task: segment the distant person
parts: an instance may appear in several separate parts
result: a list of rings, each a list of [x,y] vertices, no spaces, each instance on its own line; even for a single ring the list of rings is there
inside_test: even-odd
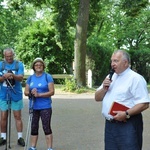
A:
[[[33,115],[31,127],[31,148],[30,146],[29,150],[36,150],[36,148],[38,137],[39,123],[40,117],[41,119],[43,128],[45,135],[47,146],[47,150],[52,150],[53,139],[51,125],[52,107],[52,101],[51,96],[55,95],[54,94],[54,82],[52,76],[44,71],[45,67],[46,67],[44,62],[41,58],[37,58],[33,61],[32,66],[33,71],[34,69],[34,74],[28,77],[25,88],[24,94],[27,96],[32,96],[34,100],[33,109]]]
[[[141,112],[145,110],[149,107],[149,104],[150,100],[148,95],[147,84],[144,78],[139,74],[130,69],[129,64],[130,66],[130,58],[129,54],[125,51],[121,50],[117,50],[112,54],[111,59],[111,66],[114,70],[111,81],[107,76],[104,80],[102,84],[97,90],[95,94],[95,100],[98,101],[102,101],[102,113],[106,120],[105,125],[105,150],[142,150],[143,128],[143,121]],[[126,106],[129,108],[125,111],[120,110],[116,111],[113,111],[114,115],[110,115],[109,112],[114,101]]]
[[[18,141],[17,141],[20,146],[25,146],[25,143],[23,138],[22,137],[23,124],[21,116],[21,111],[23,107],[23,97],[21,81],[23,80],[24,72],[24,66],[22,62],[15,60],[14,61],[15,54],[13,50],[14,49],[8,48],[3,51],[4,57],[4,61],[1,61],[0,64],[0,100],[1,120],[1,131],[0,146],[5,145],[6,143],[6,139],[7,125],[8,111],[9,107],[12,111],[13,109],[13,114],[15,119],[16,127],[18,134]]]

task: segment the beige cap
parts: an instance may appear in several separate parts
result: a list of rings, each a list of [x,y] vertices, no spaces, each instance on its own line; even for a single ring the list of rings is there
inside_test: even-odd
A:
[[[46,66],[42,58],[38,57],[39,58],[36,58],[33,62],[31,66],[31,67],[34,71],[34,64],[37,62],[41,62],[43,65],[45,69]]]

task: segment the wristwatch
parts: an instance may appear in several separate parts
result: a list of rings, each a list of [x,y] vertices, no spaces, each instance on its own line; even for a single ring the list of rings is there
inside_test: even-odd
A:
[[[127,111],[125,111],[126,115],[126,119],[129,119],[130,117],[130,116]]]

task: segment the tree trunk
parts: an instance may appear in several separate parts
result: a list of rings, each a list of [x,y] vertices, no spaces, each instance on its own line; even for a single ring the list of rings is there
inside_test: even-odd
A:
[[[85,64],[86,56],[86,48],[87,34],[87,30],[89,18],[89,12],[90,0],[80,0],[79,10],[77,23],[76,26],[76,33],[74,46],[75,54],[75,68],[74,73],[77,84],[79,87],[82,86],[86,86],[86,68]]]

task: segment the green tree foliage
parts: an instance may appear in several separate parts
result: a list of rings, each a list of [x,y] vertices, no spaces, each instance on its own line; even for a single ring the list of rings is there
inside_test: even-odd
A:
[[[150,24],[150,17],[149,5],[145,5],[148,3],[145,1],[134,1],[130,6],[126,4],[126,7],[117,8],[115,13],[113,15],[118,14],[118,16],[114,19],[114,24],[116,24],[115,31],[116,37],[115,44],[117,48],[124,48],[128,50],[131,55],[132,60],[131,65],[132,69],[133,68],[139,73],[144,76],[147,81],[149,81],[150,80],[149,76],[150,72],[150,53],[149,48],[150,28],[149,24]],[[127,6],[129,6],[128,10],[127,11]]]
[[[135,50],[131,50],[130,52],[132,60],[131,65],[133,70],[137,71],[138,72],[142,75],[144,76],[148,83],[150,79],[150,52],[149,48],[147,49],[138,49],[137,51]]]
[[[102,47],[98,40],[96,40],[98,39],[93,37],[89,39],[91,41],[89,42],[88,42],[87,59],[86,66],[87,64],[86,68],[87,66],[87,72],[89,68],[90,69],[91,69],[93,73],[92,75],[93,77],[93,83],[94,81],[93,85],[100,85],[100,84],[104,79],[109,72],[110,68],[110,61],[111,53],[112,53],[108,47]]]
[[[103,59],[103,61],[109,63],[108,59],[107,58],[109,57],[102,57],[100,56],[104,56],[102,50],[104,50],[106,54],[110,56],[113,50],[120,49],[124,49],[128,50],[131,55],[132,59],[132,68],[136,68],[136,71],[144,76],[147,80],[148,82],[150,68],[149,45],[150,30],[149,21],[150,21],[149,16],[150,16],[149,5],[138,3],[138,1],[136,1],[137,5],[142,5],[142,7],[138,8],[138,13],[135,15],[133,15],[135,10],[133,4],[133,10],[131,6],[130,7],[130,13],[134,12],[130,16],[127,12],[127,11],[128,10],[123,7],[123,1],[118,1],[111,3],[107,1],[106,1],[105,5],[102,4],[104,7],[100,7],[101,9],[98,14],[97,19],[99,21],[98,25],[93,26],[94,30],[93,34],[88,38],[88,44],[90,44],[90,49],[88,49],[88,54],[90,58],[94,56],[92,56],[96,51],[94,47],[96,42],[97,47],[99,47],[99,54],[96,56],[100,58],[98,59]],[[90,60],[90,63],[93,62],[95,67],[101,65],[95,55],[93,61]],[[97,80],[93,79],[96,83],[94,84],[101,82],[101,78],[103,77],[103,74],[99,74],[99,77],[94,76]],[[102,72],[102,73],[106,73],[105,68]],[[139,61],[137,58],[140,58],[140,63]],[[103,64],[102,61],[101,64]],[[99,68],[102,69],[104,68]]]
[[[19,22],[18,22],[19,20],[15,18],[16,16],[12,14],[11,10],[7,8],[5,8],[1,6],[0,9],[0,34],[1,32],[0,41],[0,49],[2,50],[5,46],[10,45],[8,46],[12,46],[15,41],[14,36],[17,34],[19,26]]]
[[[39,20],[34,22],[33,23],[32,25],[27,27],[19,34],[16,45],[17,53],[19,58],[22,58],[26,66],[30,66],[31,62],[37,57],[40,57],[44,59],[47,65],[47,71],[48,71],[54,74],[61,73],[62,73],[64,69],[70,68],[70,58],[69,60],[70,55],[66,53],[68,52],[66,51],[62,51],[61,46],[61,44],[57,41],[57,37],[55,34],[55,29],[52,22],[49,21],[51,20],[47,20],[43,21]],[[68,59],[65,58],[67,58],[68,56]]]
[[[110,67],[110,58],[113,51],[116,47],[113,42],[114,42],[113,36],[114,37],[112,12],[113,7],[113,3],[112,2],[104,1],[98,1],[96,5],[94,2],[93,2],[90,15],[93,13],[94,19],[91,15],[90,17],[89,24],[91,25],[89,25],[92,31],[89,35],[87,43],[88,47],[87,49],[87,53],[86,70],[91,69],[93,73],[92,78],[93,76],[93,85],[100,85],[100,84],[108,73],[109,73]],[[91,23],[92,21],[92,25]]]
[[[73,14],[76,13],[77,13],[77,7],[78,1],[69,0],[67,1],[60,0],[62,1],[55,1],[55,0],[51,3],[53,4],[53,8],[52,9],[55,15],[54,14],[53,20],[55,25],[57,37],[59,42],[60,42],[62,47],[62,51],[65,51],[63,52],[68,54],[67,55],[63,55],[64,59],[70,59],[70,63],[69,61],[70,67],[68,69],[66,68],[67,73],[73,73],[72,70],[73,72],[72,68],[71,70],[69,69],[73,67],[72,66],[72,63],[74,55],[74,50],[73,46],[74,44],[75,28],[74,28],[76,20],[76,15]]]
[[[8,0],[8,8],[6,9],[0,6],[0,32],[2,33],[0,39],[0,48],[4,47],[9,44],[13,46],[15,42],[15,48],[17,51],[17,56],[29,67],[35,57],[42,57],[48,65],[47,69],[52,73],[63,73],[64,68],[67,73],[71,73],[72,62],[74,57],[74,42],[76,30],[76,23],[78,18],[79,0],[66,0],[68,1],[60,0],[61,1],[53,0],[39,0],[41,1],[33,0]],[[86,58],[86,71],[92,68],[94,85],[99,85],[108,73],[110,68],[110,57],[114,49],[115,50],[124,48],[130,52],[132,60],[131,67],[141,74],[149,81],[150,77],[150,60],[149,53],[150,41],[149,43],[150,35],[150,17],[149,19],[150,14],[148,0],[139,1],[139,0],[96,0],[90,1],[89,18],[87,32],[87,44],[84,48]],[[43,14],[41,18],[36,18],[36,12]]]
[[[42,29],[46,17],[47,22],[52,22],[50,23],[53,29],[53,36],[51,34],[47,33],[45,36],[50,42],[53,37],[54,37],[55,44],[53,43],[54,44],[49,43],[50,44],[48,49],[54,49],[51,51],[56,51],[51,54],[47,55],[45,55],[46,47],[48,46],[46,42],[42,42],[43,44],[43,47],[38,47],[38,48],[42,48],[45,50],[40,50],[43,52],[43,56],[45,56],[48,64],[53,61],[53,69],[49,69],[54,73],[63,73],[64,69],[68,73],[72,73],[72,69],[73,49],[73,34],[74,30],[70,24],[73,24],[73,20],[70,14],[72,15],[71,10],[72,12],[74,7],[71,8],[72,1],[71,0],[67,2],[61,1],[54,1],[56,0],[48,1],[39,1],[41,2],[27,0],[29,1],[24,1],[22,0],[22,5],[26,3],[27,2],[32,4],[39,10],[41,10],[42,15],[42,19],[40,19],[39,23]],[[42,40],[43,40],[43,36],[41,39],[39,38],[35,41],[41,43],[41,41]],[[19,0],[15,0],[10,2],[15,3],[19,4]],[[26,54],[30,49],[26,47]],[[32,57],[35,56],[33,52],[31,57],[33,59]],[[16,45],[16,47],[19,51],[20,53],[20,51]],[[45,44],[45,48],[43,48],[44,44]],[[57,67],[55,66],[60,66],[61,67]],[[43,32],[43,30],[40,31]],[[35,48],[31,49],[34,50],[34,49]],[[59,51],[56,50],[59,49]],[[39,35],[42,36],[41,34]],[[30,52],[31,53],[34,51]]]
[[[10,5],[9,4],[6,6],[2,5],[2,3],[1,2],[0,9],[0,34],[1,32],[0,41],[0,49],[2,54],[2,50],[7,47],[13,47],[14,49],[14,43],[16,42],[16,38],[15,38],[18,34],[20,30],[21,30],[26,26],[30,24],[33,18],[34,16],[35,18],[35,10],[29,8],[31,8],[30,4],[29,6],[28,4],[25,8],[24,6],[24,11],[20,12],[21,11],[17,11],[13,8],[8,6]]]
[[[149,2],[149,0],[122,0],[121,4],[121,8],[125,10],[127,16],[135,17],[136,16],[140,13],[141,13],[141,10],[146,7],[147,7],[147,6]]]

